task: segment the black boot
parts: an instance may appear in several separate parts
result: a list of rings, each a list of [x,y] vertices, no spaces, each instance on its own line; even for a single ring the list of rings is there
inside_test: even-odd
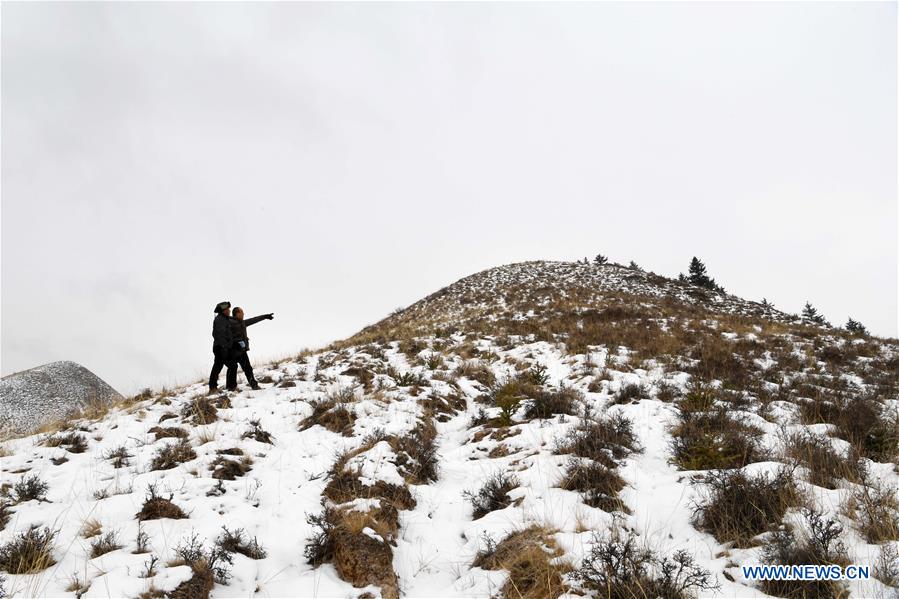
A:
[[[253,380],[251,381],[250,382],[250,386],[252,390],[258,390],[261,388],[260,387],[257,381]]]

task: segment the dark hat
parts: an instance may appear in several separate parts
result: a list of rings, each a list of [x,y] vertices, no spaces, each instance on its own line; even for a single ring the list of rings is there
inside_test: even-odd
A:
[[[214,312],[214,313],[219,314],[225,309],[231,307],[231,303],[227,301],[223,301],[216,305]]]

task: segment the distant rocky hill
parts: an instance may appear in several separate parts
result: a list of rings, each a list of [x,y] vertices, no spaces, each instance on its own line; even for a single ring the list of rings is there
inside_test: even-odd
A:
[[[123,398],[120,394],[104,381],[83,366],[71,361],[58,361],[9,375],[0,379],[0,432],[28,432],[36,430],[44,423],[65,418],[92,405],[110,404]]]

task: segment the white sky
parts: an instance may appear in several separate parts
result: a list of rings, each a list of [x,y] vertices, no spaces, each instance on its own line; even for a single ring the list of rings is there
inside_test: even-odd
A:
[[[275,311],[276,319],[250,328],[255,361],[339,339],[467,274],[496,265],[530,259],[575,259],[599,252],[673,277],[697,254],[727,291],[797,313],[807,298],[836,324],[852,315],[880,335],[897,336],[897,4],[896,3],[633,3],[569,4],[3,3],[2,20],[2,374],[65,358],[80,362],[124,392],[205,377],[211,363],[211,308],[223,298],[246,307],[248,314]]]

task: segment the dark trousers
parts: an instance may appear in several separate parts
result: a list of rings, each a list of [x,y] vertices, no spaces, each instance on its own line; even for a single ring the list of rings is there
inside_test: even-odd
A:
[[[235,380],[234,386],[236,386],[236,369],[237,365],[236,361],[232,358],[227,350],[222,350],[214,349],[214,363],[210,374],[209,385],[211,389],[217,388],[218,384],[218,378],[223,367],[227,367],[226,380],[226,386],[229,386],[230,381],[233,379]]]
[[[232,353],[232,358],[236,364],[240,366],[244,373],[250,385],[255,385],[256,381],[254,377],[253,371],[247,351],[238,350]],[[227,377],[232,377],[227,379],[229,387],[236,387],[237,368],[228,371]]]

